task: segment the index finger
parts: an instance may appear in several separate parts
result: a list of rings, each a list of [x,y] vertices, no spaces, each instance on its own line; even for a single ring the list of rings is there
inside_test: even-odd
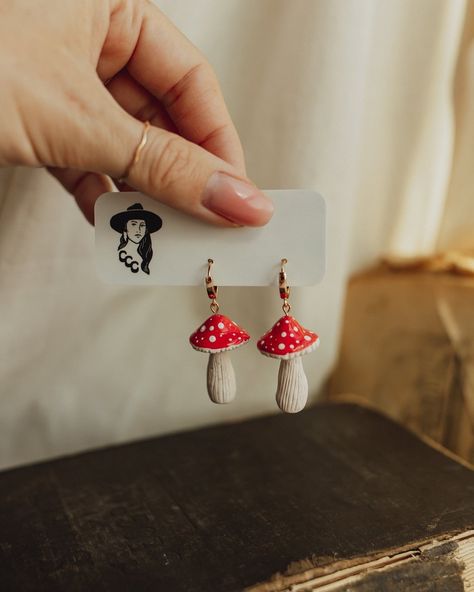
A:
[[[217,79],[212,68],[199,51],[166,17],[156,6],[149,2],[145,5],[140,33],[134,52],[127,66],[129,73],[150,92],[161,101],[182,136],[230,163],[245,175],[245,168],[243,152],[239,137],[230,116]]]

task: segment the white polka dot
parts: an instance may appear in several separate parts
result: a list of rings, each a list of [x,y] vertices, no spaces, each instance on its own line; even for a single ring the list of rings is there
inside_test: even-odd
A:
[[[290,322],[286,319],[285,322],[287,324]]]
[[[260,344],[263,345],[264,343],[263,339],[262,341],[261,339]]]
[[[213,343],[216,341],[216,337],[213,335],[209,337],[209,341]]]
[[[285,338],[287,335],[287,333],[286,332],[282,332],[281,335],[281,337]]]
[[[294,337],[294,333],[290,333],[290,337]]]
[[[294,349],[294,345],[292,344],[290,344],[290,348],[293,349]]]
[[[220,322],[218,324],[218,328],[220,329],[224,329],[224,323]]]
[[[228,339],[229,342],[233,340],[232,339],[230,336]]]
[[[212,324],[209,328],[210,331],[213,331],[214,330],[214,326]]]
[[[274,348],[271,348],[271,351],[275,351]]]
[[[297,332],[298,330],[296,326],[295,327],[294,325],[293,330]]]
[[[200,331],[203,332],[206,330],[206,326],[204,324],[202,327],[201,325]]]
[[[278,321],[277,326],[280,326],[280,322],[279,323]]]
[[[304,338],[306,341],[311,341],[311,337],[307,335],[305,335]]]
[[[285,344],[281,343],[278,345],[278,349],[281,350],[285,349]]]
[[[296,343],[299,344],[300,342],[300,340],[296,340]]]
[[[272,339],[273,339],[273,335],[270,335],[269,338]]]

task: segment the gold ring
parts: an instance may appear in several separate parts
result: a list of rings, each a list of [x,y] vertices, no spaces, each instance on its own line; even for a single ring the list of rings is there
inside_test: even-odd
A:
[[[148,131],[151,125],[149,121],[145,121],[141,137],[139,142],[136,148],[132,159],[130,163],[126,169],[124,175],[118,179],[118,183],[124,183],[127,177],[128,177],[133,166],[137,164],[140,158],[142,151],[145,146],[147,142],[148,136]]]

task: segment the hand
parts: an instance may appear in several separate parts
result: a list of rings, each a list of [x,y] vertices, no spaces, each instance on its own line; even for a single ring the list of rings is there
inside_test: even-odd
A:
[[[1,109],[0,165],[46,166],[74,196],[88,220],[93,224],[93,207],[98,195],[113,188],[110,178],[120,178],[129,167],[143,132],[143,120],[151,121],[147,143],[138,162],[130,168],[127,184],[150,195],[158,200],[209,222],[221,225],[263,225],[270,219],[273,209],[270,200],[246,178],[242,148],[211,67],[200,53],[150,1],[142,0],[3,0],[0,5],[0,101]]]

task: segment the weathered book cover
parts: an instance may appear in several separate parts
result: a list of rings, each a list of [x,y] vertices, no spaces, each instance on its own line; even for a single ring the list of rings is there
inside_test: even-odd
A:
[[[0,582],[2,591],[159,591],[174,592],[289,591],[461,591],[473,585],[474,473],[466,466],[427,445],[403,428],[373,411],[353,404],[326,404],[293,416],[278,415],[115,447],[0,473]]]

